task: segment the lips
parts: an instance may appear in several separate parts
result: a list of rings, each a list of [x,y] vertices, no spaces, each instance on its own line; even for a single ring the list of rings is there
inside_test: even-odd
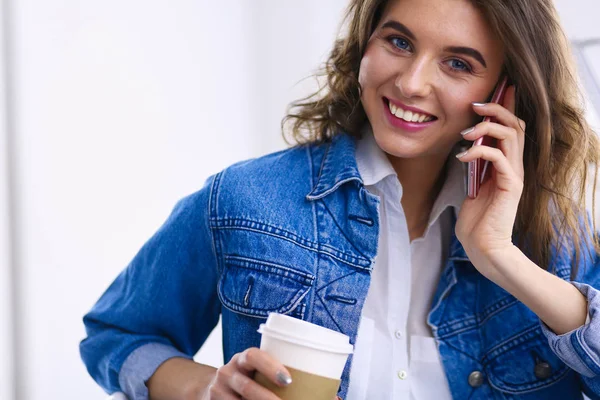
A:
[[[392,113],[392,109],[396,106],[391,106],[387,99],[383,98],[382,101],[383,110],[385,117],[388,122],[394,129],[407,134],[416,135],[437,122],[437,118],[429,114],[420,114],[416,113],[418,119],[422,119],[422,122],[412,122],[413,115],[411,109],[406,112],[410,112],[411,122],[407,121],[409,114],[404,115],[404,110],[402,110],[402,119]],[[398,109],[394,110],[399,113]],[[427,116],[428,120],[424,121]]]
[[[425,123],[433,121],[438,117],[418,108],[406,105],[400,102],[389,99],[384,97],[383,99],[386,107],[387,107],[392,115],[401,120],[403,120],[409,123]]]

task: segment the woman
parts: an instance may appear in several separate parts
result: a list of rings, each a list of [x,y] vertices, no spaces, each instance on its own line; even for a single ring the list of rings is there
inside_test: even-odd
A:
[[[89,336],[81,344],[81,354],[92,376],[108,391],[124,390],[131,398],[151,398],[236,399],[277,399],[250,379],[257,370],[282,386],[290,383],[287,369],[258,349],[258,325],[274,310],[349,334],[356,348],[344,371],[339,396],[348,399],[573,399],[600,396],[600,322],[598,318],[600,277],[595,267],[598,246],[586,214],[584,191],[589,167],[598,163],[598,141],[583,119],[567,47],[551,0],[353,0],[347,12],[347,34],[337,41],[326,66],[327,87],[298,103],[288,117],[298,147],[231,167],[210,178],[203,189],[181,201],[163,227],[155,234],[84,319]],[[225,365],[217,370],[190,361],[222,315]],[[478,158],[492,162],[494,172],[475,199],[465,199],[463,165]],[[498,148],[481,146],[456,154],[457,145],[484,135],[498,139]],[[504,73],[512,82],[502,104],[485,104]],[[477,123],[483,116],[495,117],[497,122]]]

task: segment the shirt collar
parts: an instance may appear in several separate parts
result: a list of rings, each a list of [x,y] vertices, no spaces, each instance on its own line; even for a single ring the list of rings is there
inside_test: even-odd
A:
[[[455,156],[461,150],[456,146],[448,158],[446,168],[446,176],[441,190],[432,208],[429,221],[430,224],[436,220],[448,207],[453,207],[457,216],[466,196],[466,164],[458,160]]]
[[[362,131],[362,139],[357,141],[356,146],[356,159],[357,167],[365,185],[370,186],[376,186],[388,176],[397,176],[388,158],[375,141],[370,124],[366,124]],[[432,208],[429,221],[430,224],[436,221],[439,217],[448,207],[453,207],[457,215],[465,198],[466,191],[465,172],[466,165],[458,160],[455,156],[459,150],[457,147],[449,156],[446,167],[446,176],[442,187]]]
[[[397,176],[388,158],[376,142],[373,135],[370,124],[367,124],[363,130],[362,139],[357,141],[356,148],[356,160],[359,172],[365,185],[369,186],[376,185],[385,178],[389,176]]]
[[[378,146],[373,136],[370,124],[366,123],[362,130],[362,139],[357,141],[347,133],[341,133],[333,137],[327,146],[316,183],[312,190],[307,196],[307,200],[317,200],[326,196],[344,184],[353,181],[367,185],[377,184],[387,177],[396,174],[385,154]],[[466,177],[465,173],[466,165],[458,160],[453,156],[459,152],[456,148],[448,158],[447,175],[442,188],[435,202],[430,215],[430,223],[438,218],[447,207],[453,207],[458,214],[466,193]]]

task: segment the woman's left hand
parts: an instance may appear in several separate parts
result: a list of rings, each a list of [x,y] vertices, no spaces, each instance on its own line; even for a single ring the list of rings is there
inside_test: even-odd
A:
[[[487,262],[495,256],[501,256],[502,252],[513,246],[512,235],[517,210],[523,189],[524,173],[523,159],[525,136],[525,123],[515,115],[515,86],[508,87],[503,104],[488,103],[484,105],[472,105],[478,115],[494,117],[497,122],[483,122],[476,125],[474,130],[464,135],[465,139],[473,141],[482,136],[487,135],[497,139],[498,147],[476,146],[458,156],[459,160],[466,163],[479,158],[491,162],[493,166],[491,178],[482,184],[478,196],[474,199],[467,198],[461,208],[456,227],[456,234],[472,262],[484,275],[488,275],[485,270],[494,263]]]

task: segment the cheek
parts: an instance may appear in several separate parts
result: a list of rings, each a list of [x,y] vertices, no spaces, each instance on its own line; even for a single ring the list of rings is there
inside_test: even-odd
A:
[[[393,64],[385,56],[382,52],[382,49],[379,49],[375,46],[370,46],[367,49],[361,61],[358,80],[364,92],[368,92],[375,90],[389,80],[393,80],[394,73],[393,70]]]
[[[450,90],[445,93],[445,97],[443,102],[446,106],[445,109],[450,123],[462,126],[473,124],[478,118],[477,114],[473,111],[471,103],[477,100],[472,97],[467,90]]]

